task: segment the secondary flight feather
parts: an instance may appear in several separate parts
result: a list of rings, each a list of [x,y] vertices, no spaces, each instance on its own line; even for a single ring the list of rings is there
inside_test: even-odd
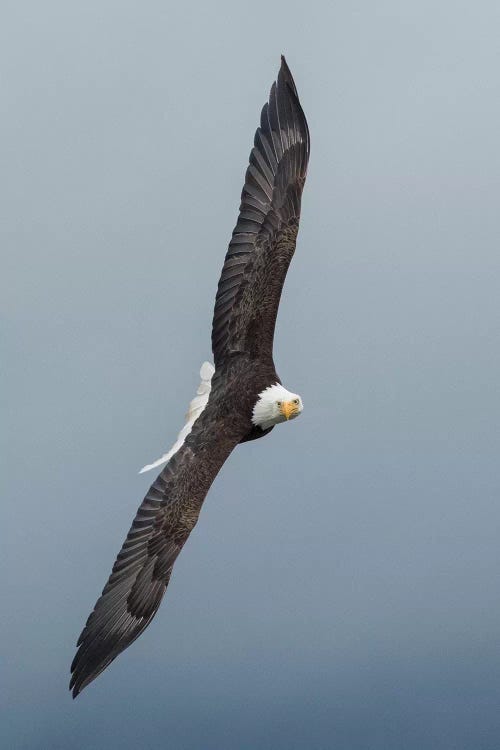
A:
[[[277,374],[272,355],[275,325],[283,284],[295,248],[300,216],[301,196],[305,181],[310,149],[309,131],[290,70],[282,56],[278,77],[263,108],[245,178],[238,219],[227,252],[217,290],[212,329],[212,348],[215,367],[207,362],[202,365],[200,387],[189,408],[185,424],[173,448],[141,472],[166,464],[145,496],[114,564],[110,577],[80,636],[71,669],[70,689],[75,697],[142,633],[156,613],[168,585],[175,561],[195,525],[208,490],[228,456],[238,444],[265,436],[278,424],[297,417],[303,410],[302,397],[284,388]]]

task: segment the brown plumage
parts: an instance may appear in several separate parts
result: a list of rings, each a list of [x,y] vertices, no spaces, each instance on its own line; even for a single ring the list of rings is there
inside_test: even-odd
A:
[[[272,359],[272,346],[276,317],[283,284],[294,251],[299,222],[301,197],[306,175],[309,152],[309,135],[306,120],[299,102],[294,81],[283,57],[277,82],[272,86],[269,101],[262,109],[260,126],[256,132],[241,198],[239,217],[227,252],[218,287],[213,319],[212,344],[216,368],[235,352],[244,352],[260,358]]]
[[[238,220],[226,256],[218,288],[213,319],[212,345],[216,369],[208,403],[180,448],[172,457],[150,488],[138,511],[106,585],[78,640],[78,650],[71,667],[72,674],[70,686],[75,697],[141,634],[154,617],[169,581],[174,563],[196,522],[208,490],[223,464],[238,443],[264,435],[272,429],[261,429],[252,423],[252,409],[261,391],[278,380],[272,357],[274,329],[284,279],[295,248],[300,214],[300,203],[309,154],[309,133],[293,79],[283,57],[278,78],[262,111],[260,126],[257,130],[243,189]]]

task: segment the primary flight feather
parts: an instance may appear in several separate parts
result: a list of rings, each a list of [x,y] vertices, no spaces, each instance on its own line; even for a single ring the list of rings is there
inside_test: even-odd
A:
[[[212,329],[212,346],[215,368],[208,362],[202,365],[200,387],[190,406],[185,425],[172,449],[142,471],[167,463],[146,494],[115,562],[109,579],[80,636],[72,666],[70,687],[75,697],[142,633],[156,613],[169,581],[175,561],[198,519],[202,504],[213,481],[233,449],[240,443],[265,436],[277,424],[299,416],[303,407],[301,398],[283,387],[275,369],[272,354],[275,323],[283,284],[295,247],[300,215],[301,196],[306,176],[310,148],[308,127],[289,68],[283,56],[278,77],[263,108],[245,178],[238,219],[227,252],[217,290]]]

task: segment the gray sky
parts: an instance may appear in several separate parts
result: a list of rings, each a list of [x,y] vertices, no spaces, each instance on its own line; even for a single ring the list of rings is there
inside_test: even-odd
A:
[[[1,204],[4,503],[2,513],[2,679],[8,691],[1,726],[6,748],[24,749],[323,750],[497,750],[500,740],[499,350],[500,8],[497,2],[405,2],[269,3],[57,2],[6,3],[0,35],[2,162]],[[287,54],[311,128],[312,152],[297,253],[290,269],[279,314],[275,359],[284,384],[302,395],[306,408],[301,419],[235,451],[211,490],[198,525],[176,565],[168,594],[152,627],[73,703],[66,689],[76,641],[151,478],[136,471],[173,443],[209,349],[212,308],[219,272],[236,216],[245,167],[259,115],[283,53]]]

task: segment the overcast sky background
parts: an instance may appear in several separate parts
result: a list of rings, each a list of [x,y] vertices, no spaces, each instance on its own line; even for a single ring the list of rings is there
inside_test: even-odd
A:
[[[2,618],[3,747],[24,750],[160,750],[497,750],[500,745],[500,347],[499,193],[500,189],[500,7],[498,2],[434,2],[191,2],[5,2],[0,33],[2,166],[0,210],[3,391]],[[278,319],[275,360],[285,385],[301,394],[306,408],[301,419],[235,451],[217,479],[176,569],[159,614],[145,634],[73,703],[67,688],[75,641],[106,579],[133,515],[153,477],[136,471],[172,444],[197,385],[199,365],[210,356],[209,338],[215,288],[232,229],[253,134],[283,51],[287,56],[311,127],[312,149],[297,252],[288,276]]]

